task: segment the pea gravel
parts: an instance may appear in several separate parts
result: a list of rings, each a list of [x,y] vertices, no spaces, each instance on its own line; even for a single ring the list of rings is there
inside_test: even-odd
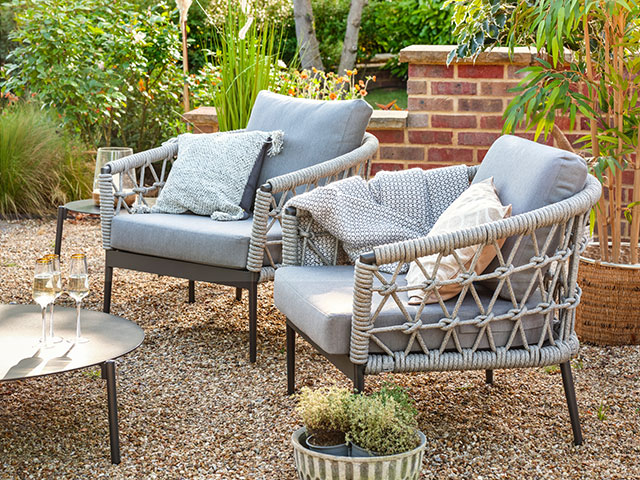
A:
[[[105,385],[95,368],[20,382],[0,383],[0,478],[121,479],[295,479],[289,436],[299,424],[293,412],[294,400],[286,396],[284,318],[272,305],[270,284],[259,289],[258,363],[248,364],[246,296],[238,303],[231,288],[197,283],[197,303],[187,304],[187,281],[116,269],[111,313],[133,320],[144,329],[147,338],[140,348],[118,361],[118,392],[122,461],[119,466],[110,465]],[[494,386],[484,385],[484,372],[458,372],[369,377],[366,390],[378,388],[383,381],[394,381],[408,388],[418,404],[420,427],[428,439],[423,471],[424,479],[562,478],[625,479],[640,478],[640,347],[597,347],[584,345],[573,365],[585,444],[574,447],[558,368],[497,371]],[[0,303],[29,303],[32,265],[37,256],[53,250],[55,220],[0,221]],[[85,251],[89,259],[92,293],[86,300],[86,309],[102,309],[103,256],[97,219],[86,217],[66,222],[63,249],[63,270],[71,252]],[[301,340],[298,349],[298,385],[348,384],[343,376]]]

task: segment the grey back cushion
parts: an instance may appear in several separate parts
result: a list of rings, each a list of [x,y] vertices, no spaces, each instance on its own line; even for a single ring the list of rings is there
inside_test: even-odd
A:
[[[570,197],[583,189],[586,181],[587,173],[586,161],[576,154],[514,136],[504,135],[494,142],[478,169],[472,184],[492,177],[502,204],[512,204],[512,216],[531,211],[560,201]],[[528,263],[535,253],[532,238],[523,238],[513,260],[513,266],[520,266]],[[518,299],[522,297],[529,285],[534,270],[529,269],[511,276],[511,282]],[[506,240],[501,250],[506,261],[513,248],[516,240],[512,237]],[[539,229],[536,235],[539,247],[542,248],[550,228]],[[557,246],[557,240],[547,248],[546,254],[552,254]],[[503,286],[500,296],[506,299],[510,298],[507,287]],[[498,261],[494,260],[486,271],[490,271],[498,267]],[[495,287],[496,281],[490,281],[490,286]]]
[[[272,158],[266,158],[263,164],[258,183],[258,187],[271,178],[288,173],[329,160],[354,150],[360,146],[373,110],[365,100],[326,101],[295,98],[264,91],[258,93],[246,130],[284,130],[284,146],[276,161]]]

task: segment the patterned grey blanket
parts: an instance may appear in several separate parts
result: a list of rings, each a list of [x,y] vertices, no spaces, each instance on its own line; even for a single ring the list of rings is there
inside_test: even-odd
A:
[[[370,250],[375,246],[426,236],[441,214],[469,185],[467,166],[454,166],[430,170],[424,170],[417,168],[395,172],[381,171],[369,182],[358,176],[345,179],[294,197],[286,204],[308,212],[316,223],[340,241],[351,262],[355,263],[360,254]],[[321,264],[318,256],[303,259],[306,264]],[[380,269],[391,273],[395,268],[395,264]],[[322,252],[326,258],[331,258],[330,252]],[[316,247],[321,250],[325,247],[316,243]]]

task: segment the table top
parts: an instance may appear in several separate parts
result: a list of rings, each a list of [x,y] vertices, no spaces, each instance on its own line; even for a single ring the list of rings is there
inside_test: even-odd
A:
[[[100,215],[100,207],[94,203],[93,199],[83,199],[66,203],[64,206],[68,211],[73,212],[86,214],[93,215]],[[146,201],[149,206],[153,206],[158,198],[153,197],[145,198]]]
[[[66,203],[64,206],[67,210],[72,212],[88,214],[95,215],[100,215],[100,207],[94,203],[93,199],[85,199],[81,200],[78,200]]]
[[[123,318],[101,312],[81,310],[81,321],[82,335],[90,340],[86,343],[75,344],[64,341],[55,345],[51,348],[40,348],[37,343],[41,333],[41,318],[40,307],[36,305],[0,305],[0,382],[53,374],[93,366],[129,353],[140,345],[145,337],[142,329],[132,322]],[[75,337],[76,309],[55,306],[54,333],[72,341]]]

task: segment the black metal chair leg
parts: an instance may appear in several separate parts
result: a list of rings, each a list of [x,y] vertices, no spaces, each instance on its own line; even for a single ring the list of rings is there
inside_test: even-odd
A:
[[[116,376],[115,363],[112,359],[101,364],[102,378],[106,380],[107,386],[108,413],[109,423],[111,462],[118,465],[121,461],[120,454],[119,435],[116,388]]]
[[[354,374],[353,383],[355,392],[360,392],[360,393],[364,392],[365,384],[364,365],[354,365]]]
[[[485,373],[485,379],[487,384],[492,385],[494,382],[494,371],[492,370],[486,370]]]
[[[242,299],[242,289],[238,287],[235,290],[235,297],[237,301],[241,301]]]
[[[287,363],[287,394],[292,395],[295,391],[295,355],[296,333],[294,329],[287,323],[286,328],[286,341]]]
[[[110,313],[112,283],[113,267],[108,267],[110,266],[105,265],[105,280],[104,285],[103,308],[103,312]]]
[[[574,445],[581,445],[583,442],[577,403],[575,393],[574,384],[569,360],[567,362],[560,364],[564,390],[569,411],[574,440]]]
[[[195,303],[195,281],[191,280],[189,280],[188,287],[188,303]]]
[[[257,282],[252,282],[249,287],[249,330],[250,362],[255,364],[257,356],[257,286]]]
[[[56,235],[55,241],[54,252],[55,254],[60,255],[64,221],[67,215],[67,209],[63,206],[59,206],[57,214]]]

